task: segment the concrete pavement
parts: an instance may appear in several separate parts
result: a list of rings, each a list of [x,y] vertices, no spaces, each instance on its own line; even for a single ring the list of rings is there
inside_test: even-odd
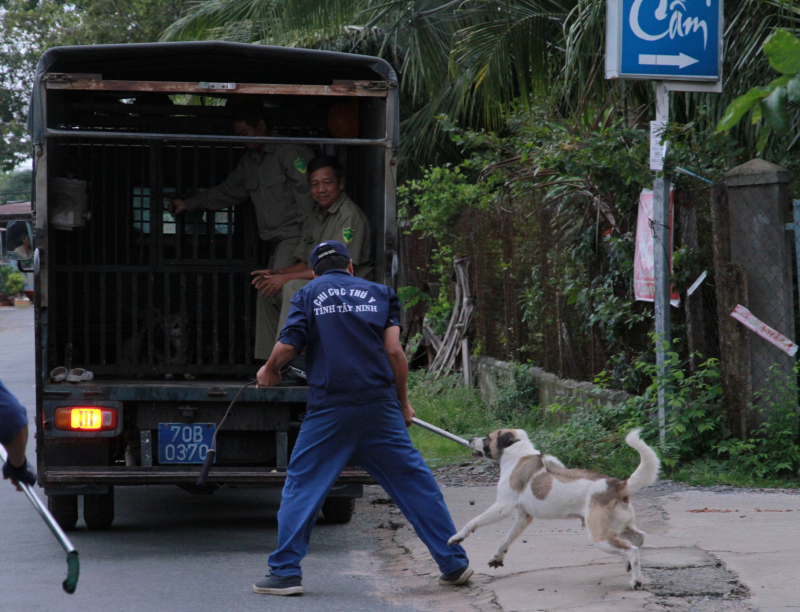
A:
[[[644,491],[634,500],[640,528],[648,533],[642,556],[645,585],[643,591],[631,591],[624,561],[592,547],[578,520],[535,520],[511,548],[502,568],[492,569],[486,565],[512,523],[511,519],[480,529],[463,542],[476,571],[468,597],[477,609],[510,612],[577,610],[584,612],[659,610],[759,610],[763,612],[784,612],[800,609],[800,589],[796,577],[800,564],[800,494],[736,492],[724,493],[684,490],[679,486],[658,487]],[[495,499],[495,487],[454,487],[444,489],[445,497],[458,529],[489,506]],[[407,527],[397,531],[395,542],[410,549],[416,572],[424,574],[430,557]]]

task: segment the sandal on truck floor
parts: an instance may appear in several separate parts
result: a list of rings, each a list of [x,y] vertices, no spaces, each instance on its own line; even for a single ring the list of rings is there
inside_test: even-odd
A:
[[[50,376],[52,382],[59,382],[64,381],[68,371],[67,371],[66,367],[60,366],[55,368],[51,371]]]
[[[78,382],[89,381],[93,380],[93,373],[89,371],[82,368],[76,368],[69,371],[66,375],[66,381],[71,382]]]

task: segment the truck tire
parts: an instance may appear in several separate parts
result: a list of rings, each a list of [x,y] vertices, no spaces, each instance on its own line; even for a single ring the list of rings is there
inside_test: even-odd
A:
[[[113,486],[109,486],[109,490],[107,494],[97,495],[84,495],[84,520],[89,530],[103,530],[111,528],[114,518],[114,490]]]
[[[47,495],[47,506],[49,511],[63,531],[70,531],[75,529],[78,518],[78,499],[77,495]]]
[[[327,523],[336,524],[341,524],[348,523],[351,519],[353,515],[355,507],[355,498],[343,497],[328,497],[325,501],[322,507],[323,515]]]

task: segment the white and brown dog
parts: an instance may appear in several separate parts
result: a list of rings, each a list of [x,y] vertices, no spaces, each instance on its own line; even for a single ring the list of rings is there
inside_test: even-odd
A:
[[[489,567],[500,567],[510,546],[534,518],[549,519],[579,518],[584,526],[588,525],[590,541],[604,552],[626,556],[632,575],[631,586],[635,589],[642,586],[642,578],[639,549],[643,544],[645,533],[635,528],[635,513],[630,501],[631,494],[657,481],[660,463],[655,451],[639,438],[639,429],[630,432],[626,437],[625,442],[640,453],[640,465],[627,480],[621,480],[583,469],[568,469],[556,458],[536,450],[524,430],[500,429],[483,438],[473,438],[469,444],[476,458],[483,457],[499,461],[501,469],[497,501],[482,514],[468,522],[466,526],[449,540],[450,545],[458,544],[480,527],[494,523],[513,515],[516,521],[489,562]]]

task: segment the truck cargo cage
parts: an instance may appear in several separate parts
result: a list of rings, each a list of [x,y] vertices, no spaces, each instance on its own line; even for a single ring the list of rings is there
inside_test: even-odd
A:
[[[244,149],[230,144],[166,143],[157,141],[59,139],[55,144],[58,159],[65,160],[64,176],[88,183],[91,219],[80,231],[56,231],[52,233],[54,258],[50,260],[55,288],[50,301],[49,361],[53,364],[72,363],[91,370],[98,376],[119,374],[121,365],[125,365],[125,376],[232,374],[252,374],[252,357],[255,322],[255,293],[250,285],[250,271],[266,265],[268,254],[263,241],[259,240],[253,206],[241,205],[229,210],[188,212],[173,218],[168,211],[169,198],[195,193],[218,183],[233,169]]]

